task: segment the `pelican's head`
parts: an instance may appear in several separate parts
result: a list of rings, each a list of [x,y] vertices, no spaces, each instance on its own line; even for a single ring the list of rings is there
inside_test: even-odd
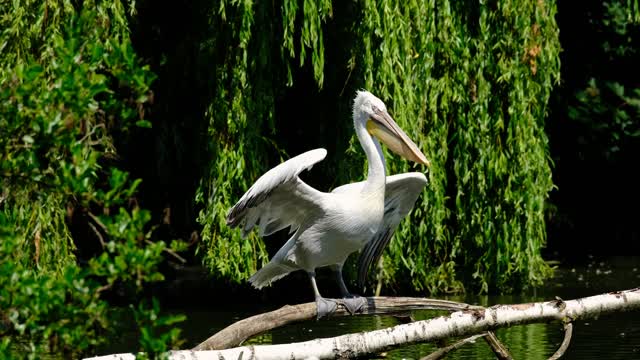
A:
[[[387,111],[385,104],[377,97],[367,91],[358,91],[354,103],[353,114],[355,125],[365,127],[370,134],[378,139],[394,152],[407,159],[430,167],[430,163],[416,145],[404,132],[396,123]]]

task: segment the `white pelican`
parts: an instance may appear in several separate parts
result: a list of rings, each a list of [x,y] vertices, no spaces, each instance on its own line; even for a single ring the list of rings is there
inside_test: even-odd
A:
[[[322,148],[311,150],[285,161],[262,175],[229,211],[226,221],[231,228],[241,225],[244,237],[255,225],[259,228],[260,235],[265,236],[286,228],[293,234],[269,262],[252,276],[249,280],[254,287],[260,289],[296,270],[305,270],[309,276],[318,306],[318,319],[335,309],[337,301],[322,298],[316,285],[315,268],[330,266],[336,271],[337,279],[343,299],[339,301],[354,313],[362,304],[363,298],[352,299],[342,277],[342,266],[351,253],[363,249],[359,260],[358,281],[361,285],[366,278],[370,265],[379,258],[400,221],[411,211],[417,198],[428,181],[423,173],[407,173],[385,177],[385,161],[379,139],[393,151],[409,160],[429,166],[429,161],[389,115],[383,102],[367,91],[358,91],[353,106],[353,120],[356,133],[368,161],[368,176],[365,181],[341,186],[328,193],[319,191],[304,183],[297,175],[325,158],[326,150]]]

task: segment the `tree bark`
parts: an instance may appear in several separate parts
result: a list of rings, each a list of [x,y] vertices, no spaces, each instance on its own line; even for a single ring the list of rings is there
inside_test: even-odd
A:
[[[489,333],[482,333],[484,334],[479,334],[468,337],[448,346],[441,348],[430,354],[426,356],[421,358],[420,360],[438,360],[443,358],[450,352],[458,349],[466,344],[475,342],[478,338],[482,337],[486,337]]]
[[[640,288],[630,290],[620,291],[573,300],[565,301],[559,299],[546,302],[494,306],[484,309],[471,309],[458,311],[446,316],[442,316],[427,320],[398,325],[390,328],[335,337],[288,344],[245,346],[223,350],[201,351],[173,351],[170,355],[170,359],[213,359],[217,360],[228,359],[275,359],[280,360],[313,358],[318,359],[351,358],[379,353],[399,346],[421,342],[430,342],[451,337],[468,336],[504,327],[540,322],[557,321],[570,322],[578,319],[593,318],[608,313],[633,310],[640,308]],[[94,360],[121,359],[134,359],[134,354],[119,354],[92,358]]]
[[[237,346],[247,339],[261,333],[287,324],[305,320],[315,319],[317,314],[316,303],[312,302],[292,306],[287,305],[277,310],[253,316],[239,321],[218,332],[200,344],[193,348],[193,350],[217,350]],[[454,311],[474,309],[484,309],[482,307],[450,301],[433,299],[401,297],[368,297],[367,304],[358,314],[385,314],[403,312],[409,312],[415,310],[439,310]],[[348,316],[352,315],[343,307],[339,306],[337,311],[330,316]]]

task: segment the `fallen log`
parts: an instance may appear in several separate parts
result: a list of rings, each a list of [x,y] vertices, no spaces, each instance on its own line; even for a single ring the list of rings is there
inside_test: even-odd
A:
[[[421,342],[431,342],[448,338],[467,336],[510,326],[553,321],[561,321],[567,325],[578,319],[595,318],[609,313],[633,310],[640,308],[640,288],[621,291],[566,301],[559,299],[545,302],[494,306],[484,309],[468,309],[457,311],[447,316],[442,316],[427,320],[398,325],[390,328],[289,344],[244,346],[221,350],[197,351],[193,350],[173,351],[169,353],[169,359],[213,359],[217,360],[226,359],[316,359],[353,358],[382,352],[404,345]],[[91,358],[95,360],[120,359],[135,359],[134,354],[117,354]],[[554,356],[560,355],[567,349],[572,327],[566,326],[568,333],[560,349]]]

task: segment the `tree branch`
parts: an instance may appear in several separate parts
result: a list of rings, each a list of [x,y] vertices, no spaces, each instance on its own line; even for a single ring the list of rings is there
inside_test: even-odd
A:
[[[572,335],[573,325],[571,322],[565,322],[564,327],[564,337],[563,341],[558,349],[549,359],[550,360],[556,360],[563,356],[567,349],[570,343]]]
[[[503,360],[510,360],[514,359],[506,347],[497,337],[493,331],[488,331],[486,337],[484,337],[485,340],[491,348],[498,359]]]
[[[480,337],[485,337],[489,334],[488,333],[479,334],[471,336],[467,338],[461,340],[451,345],[441,348],[430,354],[426,356],[421,358],[420,360],[437,360],[442,358],[446,356],[450,352],[456,350],[461,347],[468,343],[472,343],[473,342]]]
[[[317,315],[316,302],[291,306],[287,305],[277,310],[253,316],[237,322],[218,332],[197,346],[192,350],[208,350],[225,349],[230,347],[237,346],[247,339],[266,331],[288,324],[305,320],[315,319]],[[358,314],[388,314],[401,311],[405,312],[415,310],[441,310],[454,311],[474,309],[483,309],[481,307],[450,301],[433,299],[398,297],[369,297],[367,301],[367,306]],[[340,305],[332,316],[348,316],[351,314]]]
[[[640,309],[640,288],[630,290],[620,291],[568,301],[556,300],[545,302],[510,305],[498,305],[485,309],[469,309],[457,311],[447,316],[442,316],[427,320],[404,324],[385,329],[288,344],[245,346],[223,350],[203,351],[172,351],[167,356],[172,359],[237,359],[248,358],[255,360],[315,358],[319,359],[352,358],[375,354],[397,347],[420,342],[431,342],[452,337],[466,336],[506,327],[534,323],[594,318],[609,313]],[[117,354],[93,358],[95,360],[120,359],[135,359],[135,354]]]
[[[184,264],[188,261],[171,249],[167,247],[166,247],[162,250],[172,256],[180,262],[180,263]],[[150,245],[155,243],[149,240],[145,240],[146,243]]]

